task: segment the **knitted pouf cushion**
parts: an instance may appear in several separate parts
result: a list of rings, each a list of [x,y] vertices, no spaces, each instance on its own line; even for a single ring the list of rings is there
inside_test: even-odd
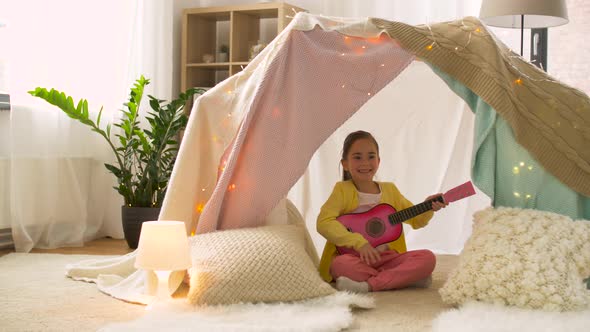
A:
[[[459,264],[439,291],[444,302],[455,305],[475,300],[491,303],[496,303],[527,308],[560,311],[579,310],[587,308],[590,304],[590,292],[582,280],[590,276],[590,222],[581,220],[574,221],[569,217],[550,212],[513,208],[489,208],[475,213],[473,232],[460,256]]]
[[[332,294],[336,291],[321,279],[315,266],[305,249],[306,242],[304,224],[277,225],[212,232],[191,237],[190,241],[193,266],[190,270],[191,279],[188,300],[195,304],[228,304],[244,302],[271,302],[300,300]]]

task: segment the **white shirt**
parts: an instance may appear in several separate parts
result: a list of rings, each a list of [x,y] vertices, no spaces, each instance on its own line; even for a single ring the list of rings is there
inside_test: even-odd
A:
[[[358,192],[357,190],[358,196],[359,206],[352,212],[355,213],[361,213],[369,210],[373,207],[379,204],[381,200],[381,192],[377,194]]]

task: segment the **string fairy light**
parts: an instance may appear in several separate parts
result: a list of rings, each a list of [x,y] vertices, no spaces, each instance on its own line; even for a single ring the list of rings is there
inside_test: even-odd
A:
[[[512,169],[512,173],[516,176],[522,177],[530,173],[523,173],[523,170],[527,170],[530,172],[534,171],[533,170],[533,166],[529,164],[528,166],[525,161],[519,161]],[[516,191],[512,193],[516,200],[517,199],[523,199],[526,201],[532,199],[533,195],[529,193],[523,193]],[[515,180],[518,184],[521,180]]]
[[[214,134],[210,137],[213,142],[221,144],[227,148],[231,141],[231,138],[229,138],[225,135],[228,131],[226,129],[228,120],[232,121],[232,128],[236,126],[238,122],[239,118],[234,116],[230,110],[222,121],[212,128],[213,133],[221,133],[221,136]],[[237,88],[241,83],[242,76],[248,76],[246,75],[233,75],[232,78],[233,88],[227,89],[225,94],[231,98],[224,103],[231,106],[234,102],[236,97],[240,94]],[[270,53],[274,53],[279,47],[283,45],[286,41],[276,42],[270,44],[271,48],[264,48]],[[207,197],[207,193],[214,185],[211,183],[217,181],[209,181],[206,185],[201,187],[200,192]],[[201,213],[206,203],[200,202],[196,204],[195,209],[197,213]],[[223,160],[218,169],[219,171],[224,172],[226,168],[227,160]],[[247,66],[240,65],[242,72],[254,70]],[[237,188],[236,184],[232,184],[227,187],[228,191],[233,191]],[[275,116],[281,113],[276,109],[272,112]],[[295,15],[299,12],[292,7],[291,9]],[[286,18],[292,19],[294,16],[285,15]],[[235,129],[228,132],[235,133]],[[227,107],[231,110],[233,107]]]
[[[531,88],[531,84],[546,83],[560,85],[559,81],[553,78],[537,68],[533,67],[529,74],[520,69],[520,63],[527,61],[506,47],[498,46],[504,63],[509,70],[515,77],[513,81],[514,86]],[[590,137],[590,127],[578,124],[586,122],[579,114],[587,109],[580,107],[573,109],[569,104],[559,103],[554,95],[549,94],[545,96],[545,102],[554,110],[560,110],[558,115],[568,120],[572,128],[583,133],[584,137]],[[459,45],[449,46],[449,49],[453,50],[457,53],[462,53],[470,44],[473,36],[487,36],[499,44],[495,39],[493,34],[489,33],[485,28],[483,24],[471,23],[462,19],[455,22],[448,24],[456,26],[463,31],[468,31],[467,37],[467,41],[464,46]],[[438,43],[439,38],[436,37],[430,25],[426,24],[430,38],[434,41],[425,47],[427,51],[431,51]],[[573,94],[584,97],[585,93],[574,87],[569,87]],[[556,121],[547,125],[557,129],[561,127],[561,121]],[[567,110],[572,112],[563,112]],[[541,75],[533,75],[536,73]]]

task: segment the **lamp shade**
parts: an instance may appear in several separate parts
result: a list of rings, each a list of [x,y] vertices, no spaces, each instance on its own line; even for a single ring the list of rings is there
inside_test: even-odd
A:
[[[497,27],[516,28],[543,28],[562,25],[569,22],[566,4],[566,0],[483,0],[480,12],[480,18],[488,25]],[[521,16],[525,15],[524,26],[521,27]]]
[[[135,262],[135,267],[150,270],[166,270],[170,271],[181,270],[189,268],[191,264],[188,241],[184,222],[176,221],[149,221],[142,224],[137,256]]]

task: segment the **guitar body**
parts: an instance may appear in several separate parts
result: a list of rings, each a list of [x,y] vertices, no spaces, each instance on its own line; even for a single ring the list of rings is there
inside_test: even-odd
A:
[[[367,211],[362,213],[351,213],[342,215],[335,218],[352,233],[359,233],[374,247],[397,240],[401,235],[403,231],[402,222],[409,219],[431,210],[433,201],[438,201],[448,203],[456,201],[475,194],[475,190],[471,182],[467,182],[452,189],[441,195],[429,200],[405,209],[398,211],[390,205],[385,203],[379,204]],[[357,252],[353,248],[337,247],[339,254],[356,254]]]
[[[375,206],[366,212],[345,214],[338,217],[337,220],[347,228],[351,232],[360,234],[374,247],[394,241],[401,236],[403,229],[402,223],[393,225],[388,221],[388,216],[396,212],[395,208],[388,204],[383,203]],[[356,253],[355,249],[343,247],[338,247],[338,253],[343,254],[349,253],[352,254]]]

